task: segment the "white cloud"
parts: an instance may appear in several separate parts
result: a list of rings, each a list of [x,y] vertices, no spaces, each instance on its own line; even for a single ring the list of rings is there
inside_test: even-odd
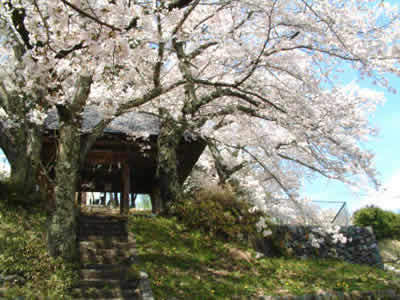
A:
[[[358,209],[367,205],[372,205],[377,206],[385,210],[389,210],[394,211],[400,210],[400,171],[396,172],[382,187],[379,191],[372,192],[368,195],[360,200],[357,204],[352,207],[354,212],[357,208]]]

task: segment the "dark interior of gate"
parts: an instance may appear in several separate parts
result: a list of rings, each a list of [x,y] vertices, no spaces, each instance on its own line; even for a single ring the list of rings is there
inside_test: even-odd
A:
[[[150,194],[157,183],[155,177],[157,165],[157,136],[153,135],[145,140],[141,139],[137,139],[133,142],[127,141],[120,137],[115,137],[105,136],[97,141],[89,153],[86,159],[86,163],[81,173],[81,191],[102,192],[123,192],[124,181],[130,179],[130,192],[141,194]],[[204,142],[200,140],[188,142],[183,139],[178,149],[178,169],[180,180],[182,184],[189,174],[205,147]]]
[[[84,166],[80,171],[80,181],[77,192],[96,192],[117,194],[121,195],[121,211],[126,208],[122,207],[129,205],[129,200],[135,194],[149,194],[153,200],[157,192],[156,170],[157,166],[157,140],[160,123],[158,117],[136,113],[129,113],[116,119],[104,130],[104,134],[98,138],[86,157]],[[205,141],[188,132],[183,136],[177,151],[178,161],[178,172],[180,180],[183,184],[205,147]],[[47,129],[45,139],[45,146],[42,151],[42,160],[45,165],[50,165],[56,155],[56,148],[55,141],[52,136],[57,135],[58,121],[56,114],[50,116],[46,122]],[[90,109],[83,114],[83,132],[94,127],[99,121],[98,112]],[[85,139],[84,132],[81,138]],[[54,174],[54,169],[50,174]]]

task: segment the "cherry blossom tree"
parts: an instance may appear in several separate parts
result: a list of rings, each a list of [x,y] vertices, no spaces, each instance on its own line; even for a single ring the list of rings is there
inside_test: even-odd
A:
[[[2,60],[1,95],[0,104],[7,119],[15,121],[9,127],[26,129],[20,125],[25,121],[37,125],[39,133],[30,134],[40,139],[41,125],[49,109],[56,108],[60,121],[56,167],[55,196],[56,207],[49,226],[50,251],[52,255],[75,256],[75,222],[73,202],[79,168],[92,144],[114,118],[128,111],[140,110],[157,114],[163,119],[158,142],[158,171],[161,197],[165,205],[181,197],[181,187],[177,179],[176,147],[186,131],[201,134],[208,142],[222,183],[242,171],[249,187],[263,188],[276,198],[283,198],[295,202],[302,177],[314,173],[351,183],[352,175],[366,175],[373,184],[376,180],[371,154],[363,149],[360,142],[375,132],[368,122],[368,115],[383,98],[380,94],[360,89],[357,85],[343,85],[337,76],[348,68],[353,68],[361,78],[371,78],[378,85],[390,87],[384,77],[386,73],[399,74],[399,9],[383,1],[343,0],[310,1],[306,0],[173,0],[169,1],[123,0],[63,0],[55,1],[33,0],[8,0],[1,7],[1,29],[6,39],[2,50],[7,59]],[[81,114],[87,105],[96,105],[103,114],[103,120],[90,132],[81,132]],[[24,113],[16,113],[9,103],[22,104]],[[257,205],[262,207],[264,199],[260,196]]]

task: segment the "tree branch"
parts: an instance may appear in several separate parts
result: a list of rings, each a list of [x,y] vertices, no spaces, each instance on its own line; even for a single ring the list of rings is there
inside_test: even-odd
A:
[[[172,32],[172,36],[176,35],[179,30],[183,25],[184,23],[196,7],[199,4],[200,0],[194,0],[192,7],[184,13],[184,16],[182,18],[175,27],[173,31]],[[193,0],[191,0],[188,2],[192,2]]]
[[[158,51],[158,59],[154,67],[153,78],[153,80],[155,88],[156,88],[160,86],[160,78],[162,63],[163,65],[164,51],[165,44],[162,40],[162,31],[161,18],[158,12],[156,17],[157,23],[157,28],[159,40]]]
[[[84,74],[86,75],[81,75],[79,79],[78,80],[75,94],[72,101],[71,107],[71,111],[73,114],[80,113],[83,109],[85,105],[89,95],[92,82],[92,76],[88,75]]]
[[[189,5],[190,5],[191,1],[192,2],[196,0],[176,0],[174,1],[168,5],[168,10],[174,10],[172,9],[177,8],[181,9]]]
[[[186,83],[182,80],[174,83],[166,87],[159,86],[158,88],[154,88],[147,92],[144,96],[131,99],[128,101],[120,105],[115,115],[116,117],[121,115],[127,111],[128,110],[146,103],[154,99],[163,94],[167,93],[176,88]]]
[[[65,0],[61,0],[63,3],[76,11],[80,14],[90,19],[99,24],[107,27],[115,31],[122,31],[122,29],[109,24],[104,22],[93,16],[87,13],[76,6]]]
[[[217,45],[219,44],[216,42],[210,42],[206,44],[204,44],[200,46],[195,50],[189,54],[187,56],[190,61],[199,55],[201,55],[203,52],[205,50],[212,46]]]
[[[85,47],[82,40],[79,44],[74,45],[71,49],[65,50],[61,50],[56,54],[55,58],[59,59],[63,59],[64,58],[74,51],[79,50],[86,48],[88,47],[86,45]]]
[[[10,4],[12,3],[8,3],[12,12],[11,18],[13,23],[13,25],[16,30],[19,34],[24,43],[28,49],[32,49],[33,47],[30,42],[29,33],[25,26],[24,21],[26,17],[26,13],[24,8],[15,8]]]

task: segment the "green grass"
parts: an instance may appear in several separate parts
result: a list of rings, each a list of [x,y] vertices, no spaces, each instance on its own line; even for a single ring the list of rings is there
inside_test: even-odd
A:
[[[322,291],[336,291],[400,289],[399,279],[386,272],[365,266],[351,265],[338,261],[316,260],[273,259],[267,258],[258,261],[252,258],[254,251],[236,243],[227,243],[212,239],[198,231],[192,231],[175,220],[161,217],[152,218],[144,217],[129,217],[130,230],[136,235],[140,265],[133,269],[131,275],[135,276],[137,270],[143,270],[149,273],[154,294],[157,299],[165,299],[174,297],[179,299],[240,299],[248,296],[293,294],[297,295]],[[77,280],[76,266],[66,264],[60,260],[53,259],[47,254],[46,237],[46,216],[40,208],[14,205],[9,201],[0,201],[0,271],[2,275],[17,274],[25,279],[23,284],[7,283],[6,299],[14,299],[19,296],[23,296],[27,299],[69,299],[68,290]],[[250,262],[237,257],[246,257]]]
[[[269,295],[284,295],[291,294],[296,295],[309,294],[321,291],[374,291],[388,289],[400,289],[400,281],[393,274],[377,269],[365,266],[355,265],[333,260],[302,260],[278,258],[265,258],[258,260],[252,258],[250,263],[243,259],[239,259],[240,254],[245,257],[255,255],[253,251],[234,243],[224,243],[220,241],[211,239],[197,231],[191,231],[173,219],[167,219],[162,217],[150,218],[130,217],[130,230],[135,233],[141,267],[149,273],[154,294],[156,299],[165,299],[173,297],[180,299],[240,299],[248,296]]]
[[[30,206],[22,206],[14,204],[14,202],[2,200],[0,203],[0,273],[2,276],[17,275],[24,281],[18,284],[10,282],[0,282],[0,287],[6,291],[5,295],[7,299],[15,299],[19,296],[23,296],[27,299],[63,299],[68,298],[68,290],[77,279],[76,265],[65,264],[62,260],[52,258],[47,254],[46,235],[46,216],[41,208]]]

